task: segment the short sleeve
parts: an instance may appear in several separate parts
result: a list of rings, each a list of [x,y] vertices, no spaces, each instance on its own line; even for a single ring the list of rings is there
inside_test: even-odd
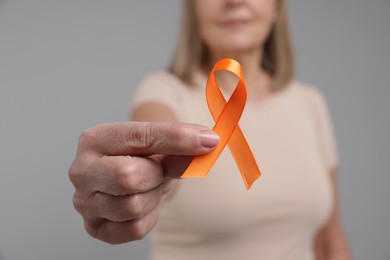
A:
[[[315,124],[315,127],[318,134],[320,148],[323,160],[325,164],[328,169],[332,169],[336,168],[339,161],[337,146],[332,122],[328,105],[323,95],[318,88],[310,87],[309,90],[309,100]]]
[[[160,72],[156,72],[149,75],[143,80],[141,82],[130,101],[130,114],[139,106],[146,103],[153,102],[159,103],[167,107],[171,110],[180,121],[183,117],[182,108],[183,97],[182,99],[183,84],[178,78],[171,74],[167,72],[162,71]]]

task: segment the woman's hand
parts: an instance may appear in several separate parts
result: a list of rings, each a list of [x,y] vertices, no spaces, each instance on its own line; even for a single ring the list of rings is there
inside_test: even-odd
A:
[[[220,138],[207,128],[199,125],[164,123],[127,122],[99,125],[84,131],[80,136],[77,154],[69,170],[69,177],[75,188],[73,203],[76,210],[83,216],[85,230],[93,237],[108,243],[117,244],[142,239],[156,224],[158,216],[158,208],[167,183],[174,178],[179,178],[188,165],[191,159],[191,155],[206,153],[214,149]]]
[[[340,227],[336,229],[335,227],[324,227],[317,235],[315,243],[316,247],[315,249],[316,253],[316,260],[352,260],[352,258],[347,241],[347,240],[343,231]]]
[[[335,192],[334,197],[333,209],[331,214],[326,224],[318,233],[315,240],[315,246],[316,260],[351,260],[352,258],[348,243],[347,238],[343,229],[341,225],[339,209],[338,189],[337,180],[337,173],[335,168],[329,172],[333,188]]]

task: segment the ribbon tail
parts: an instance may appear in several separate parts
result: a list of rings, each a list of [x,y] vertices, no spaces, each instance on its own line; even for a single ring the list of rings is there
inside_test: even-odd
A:
[[[252,185],[262,174],[260,170],[248,144],[239,126],[237,126],[228,144],[228,146],[235,160],[241,174],[242,179],[248,191]]]

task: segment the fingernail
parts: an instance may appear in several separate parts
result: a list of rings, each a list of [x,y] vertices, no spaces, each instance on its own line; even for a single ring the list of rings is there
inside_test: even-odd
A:
[[[212,148],[218,145],[220,138],[216,133],[210,130],[202,130],[200,134],[200,141],[202,145],[203,146],[207,148]]]

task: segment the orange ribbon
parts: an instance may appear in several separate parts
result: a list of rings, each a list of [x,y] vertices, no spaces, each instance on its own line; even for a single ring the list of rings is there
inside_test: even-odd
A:
[[[215,122],[215,125],[212,130],[220,136],[220,141],[215,150],[207,154],[196,156],[181,177],[183,178],[194,177],[206,177],[227,143],[235,160],[247,189],[249,189],[256,179],[260,177],[261,173],[248,144],[238,124],[240,118],[245,106],[247,95],[246,88],[242,71],[241,66],[238,62],[232,59],[222,59],[216,63],[208,78],[206,88],[206,97],[209,109]],[[227,103],[217,83],[215,76],[215,71],[226,70],[236,75],[240,79],[233,93]]]

